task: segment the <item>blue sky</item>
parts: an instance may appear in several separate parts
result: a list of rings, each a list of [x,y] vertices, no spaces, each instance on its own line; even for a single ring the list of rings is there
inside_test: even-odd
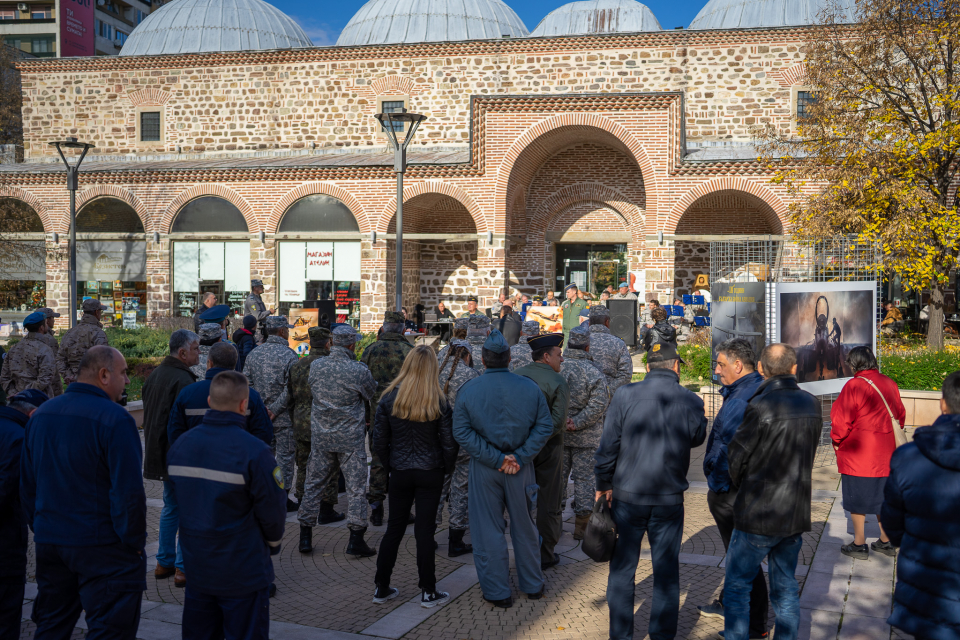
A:
[[[316,45],[333,45],[341,30],[358,9],[364,4],[365,0],[326,0],[318,2],[304,0],[266,0],[298,21]],[[707,0],[650,0],[644,2],[654,13],[665,30],[679,26],[687,27]],[[546,14],[565,3],[565,0],[505,0],[518,14],[531,32]]]

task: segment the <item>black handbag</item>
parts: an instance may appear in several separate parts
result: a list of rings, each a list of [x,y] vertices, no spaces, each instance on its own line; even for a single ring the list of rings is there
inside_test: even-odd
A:
[[[595,503],[594,509],[587,524],[582,545],[583,552],[595,562],[609,562],[614,554],[617,538],[617,530],[608,505],[605,496],[601,496]]]

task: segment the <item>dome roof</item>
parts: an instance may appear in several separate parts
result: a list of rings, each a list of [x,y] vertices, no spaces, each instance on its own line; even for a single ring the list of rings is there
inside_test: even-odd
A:
[[[516,13],[500,0],[368,0],[346,25],[337,41],[337,46],[352,46],[403,43],[452,41],[480,39],[497,39],[507,36],[515,38],[529,35],[528,31]]]
[[[566,4],[548,14],[533,31],[532,36],[548,36],[629,32],[660,31],[661,27],[655,16],[647,6],[633,0],[583,0]]]
[[[120,56],[172,54],[225,51],[281,49],[313,46],[309,37],[291,18],[263,0],[174,0],[151,14],[133,30],[121,50]]]
[[[760,27],[799,26],[818,23],[819,13],[828,5],[828,0],[710,0],[691,23],[688,29],[726,29]],[[845,14],[846,19],[841,21],[851,23],[855,21],[856,0],[839,0],[840,14]]]

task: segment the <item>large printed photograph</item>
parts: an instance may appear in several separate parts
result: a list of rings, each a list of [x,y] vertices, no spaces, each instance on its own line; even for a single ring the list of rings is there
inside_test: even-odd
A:
[[[737,338],[743,339],[750,343],[755,353],[759,355],[766,343],[765,292],[765,284],[760,282],[723,283],[717,282],[711,288],[712,364],[712,370],[716,369],[717,352],[720,344],[725,341]]]

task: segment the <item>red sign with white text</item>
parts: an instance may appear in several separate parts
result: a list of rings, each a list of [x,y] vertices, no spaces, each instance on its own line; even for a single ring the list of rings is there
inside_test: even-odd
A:
[[[94,0],[60,0],[60,57],[69,57],[93,56],[96,54],[95,43]]]

